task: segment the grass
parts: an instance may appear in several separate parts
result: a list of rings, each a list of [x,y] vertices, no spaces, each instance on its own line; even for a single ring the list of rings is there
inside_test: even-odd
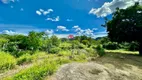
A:
[[[105,52],[117,53],[128,54],[139,54],[139,52],[137,51],[128,51],[121,49],[119,50],[105,50]]]
[[[16,65],[16,59],[12,56],[9,54],[4,52],[0,52],[0,73],[1,73],[7,70],[14,68]]]
[[[28,54],[26,54],[22,55],[21,57],[17,58],[17,64],[20,65],[26,64],[29,63],[36,62],[37,60],[42,58],[42,60],[45,56],[46,58],[46,53],[44,52],[37,52],[32,55]]]
[[[28,62],[28,59],[28,57],[26,56],[29,56],[33,59],[32,60],[34,60],[35,60],[40,58],[45,59],[39,63],[36,63],[31,67],[27,69],[25,69],[19,72],[13,76],[12,76],[9,78],[3,79],[6,80],[42,80],[46,77],[51,75],[54,74],[59,67],[60,65],[72,62],[86,62],[88,57],[89,57],[89,56],[83,53],[78,54],[76,53],[72,56],[70,51],[60,51],[58,55],[56,54],[47,54],[43,52],[40,52],[36,54],[31,56],[29,55],[25,55],[25,56],[21,57],[21,62],[25,62],[27,61],[23,59],[26,58]],[[72,58],[69,57],[73,56],[72,57]],[[29,61],[31,61],[31,59],[30,60]]]

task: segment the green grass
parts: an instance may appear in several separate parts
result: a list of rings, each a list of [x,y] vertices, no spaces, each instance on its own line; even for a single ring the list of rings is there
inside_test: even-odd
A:
[[[6,80],[42,80],[46,77],[51,75],[55,73],[56,71],[60,66],[60,65],[72,62],[86,62],[88,57],[89,57],[89,56],[83,53],[77,54],[76,52],[73,56],[70,51],[66,50],[68,51],[60,51],[59,54],[47,54],[43,52],[40,52],[36,54],[30,56],[32,57],[29,57],[33,59],[31,60],[36,60],[40,58],[44,59],[43,60],[43,61],[36,63],[31,67],[27,69],[25,69],[19,72],[13,76],[12,76],[9,78],[3,79]],[[31,55],[26,55],[22,57],[21,56],[21,61],[23,61],[23,60],[22,59],[26,58],[28,61],[28,57],[26,57]],[[27,61],[25,60],[24,60],[25,63]]]
[[[128,54],[139,54],[139,52],[137,51],[128,51],[121,49],[119,50],[105,50],[105,52],[117,53]]]
[[[0,52],[0,73],[13,68],[16,66],[16,59],[8,53],[2,52]]]
[[[28,54],[26,54],[22,55],[21,57],[17,58],[17,64],[20,65],[30,63],[35,62],[40,59],[42,58],[43,60],[45,56],[46,58],[47,53],[43,52],[37,52],[32,55]]]

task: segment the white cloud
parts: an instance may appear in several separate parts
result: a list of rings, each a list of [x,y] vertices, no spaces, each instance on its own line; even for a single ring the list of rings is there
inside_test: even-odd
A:
[[[111,2],[106,2],[102,5],[103,6],[97,9],[93,8],[92,8],[89,13],[89,14],[93,14],[97,16],[98,17],[106,17],[108,15],[114,13],[112,12],[116,12],[115,11],[118,6],[120,9],[125,9],[130,6],[134,5],[134,3],[139,1],[140,3],[141,4],[142,4],[142,0],[114,0]]]
[[[55,34],[55,36],[57,36],[59,38],[68,38],[69,34]]]
[[[39,9],[40,12],[44,12],[44,10],[43,9]]]
[[[79,28],[79,26],[77,25],[72,27],[75,29]]]
[[[48,35],[50,35],[54,33],[54,31],[52,30],[47,30],[44,32]]]
[[[48,18],[45,20],[54,21],[55,22],[60,21],[60,17],[58,16],[55,18]]]
[[[48,9],[47,11],[43,11],[43,15],[46,15],[51,13],[52,11],[53,13],[53,9]]]
[[[18,0],[2,0],[0,1],[4,4],[9,4],[10,2],[14,2]]]
[[[53,9],[43,10],[45,9],[40,9],[35,12],[39,15],[43,15],[46,16],[46,15],[51,13],[52,11],[53,13]]]
[[[70,31],[64,26],[57,26],[57,32],[58,30],[65,31]]]
[[[2,31],[2,34],[14,35],[19,33],[9,30],[6,30]]]
[[[43,14],[41,12],[37,10],[36,13],[36,14],[41,15]]]

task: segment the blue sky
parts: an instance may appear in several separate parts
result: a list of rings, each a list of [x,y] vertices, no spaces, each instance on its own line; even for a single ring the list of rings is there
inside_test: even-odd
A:
[[[101,24],[104,24],[104,18],[102,18],[107,16],[110,20],[111,18],[111,13],[115,11],[114,9],[117,7],[123,8],[127,8],[129,6],[133,4],[132,0],[0,0],[0,11],[1,9],[0,16],[0,33],[15,34],[19,33],[22,34],[26,34],[30,31],[44,31],[48,34],[50,35],[53,34],[57,35],[59,37],[65,37],[70,34],[76,35],[80,35],[84,34],[88,36],[96,37],[105,36],[107,35],[106,30],[105,28],[101,27]],[[142,0],[140,0],[141,1],[142,3]]]

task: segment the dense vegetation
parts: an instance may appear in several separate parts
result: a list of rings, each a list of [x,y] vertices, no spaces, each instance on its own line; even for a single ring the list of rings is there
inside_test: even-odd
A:
[[[134,6],[129,7],[126,9],[121,9],[117,8],[116,10],[117,11],[113,13],[113,15],[112,20],[109,20],[105,19],[107,20],[105,25],[103,25],[107,27],[108,34],[108,38],[109,37],[111,41],[122,42],[130,42],[135,41],[139,43],[139,52],[141,56],[142,54],[142,40],[141,36],[142,32],[142,7],[137,1]]]

